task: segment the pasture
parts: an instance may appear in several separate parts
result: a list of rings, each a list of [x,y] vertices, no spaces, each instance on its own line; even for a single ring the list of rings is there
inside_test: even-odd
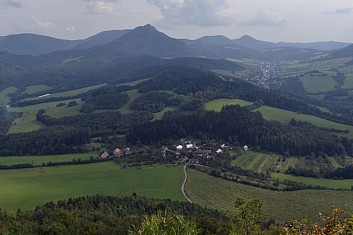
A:
[[[151,167],[144,167],[140,169],[134,168],[124,169],[112,161],[100,163],[83,165],[62,166],[12,170],[0,170],[0,208],[14,212],[19,208],[24,209],[34,209],[36,205],[42,204],[46,202],[66,199],[79,196],[100,194],[122,196],[136,194],[142,196],[183,201],[185,200],[180,190],[184,177],[183,171],[182,167],[168,167],[160,165],[156,165]]]
[[[79,89],[62,92],[50,94],[42,98],[62,97],[68,97],[77,95],[85,93],[91,90],[96,89],[104,86],[108,84],[98,84],[100,85],[96,85],[83,88]],[[24,101],[35,100],[42,99],[39,97],[31,97],[33,98],[28,98],[21,100]]]
[[[189,178],[186,187],[186,191],[193,202],[205,206],[222,210],[235,211],[234,204],[236,198],[240,196],[246,199],[257,198],[263,201],[263,207],[264,213],[267,218],[272,218],[279,222],[283,222],[295,219],[301,219],[304,214],[308,215],[310,219],[318,220],[318,212],[327,212],[331,206],[345,207],[349,212],[353,212],[353,191],[318,190],[305,190],[284,192],[280,191],[272,191],[249,186],[217,178],[195,170],[188,169]]]
[[[8,87],[0,91],[0,106],[7,105],[7,104],[9,101],[8,95],[12,94],[12,93],[16,92],[17,88],[12,86],[10,87]]]
[[[251,102],[239,99],[217,99],[209,102],[205,103],[205,110],[209,111],[213,111],[220,112],[223,106],[228,105],[235,105],[246,106],[252,104]]]
[[[42,84],[39,85],[29,86],[25,88],[25,89],[24,93],[31,94],[43,91],[49,90],[52,87]]]
[[[352,138],[353,138],[353,126],[338,123],[321,118],[312,115],[302,114],[282,109],[266,106],[261,106],[260,108],[256,109],[255,110],[255,111],[259,111],[263,116],[266,119],[271,120],[275,120],[284,123],[289,123],[289,122],[292,118],[298,121],[309,122],[316,126],[341,130],[349,130],[348,134],[342,133],[339,134],[345,136]]]
[[[53,155],[30,156],[0,156],[0,165],[8,165],[23,164],[27,164],[40,165],[43,163],[54,162],[58,162],[71,161],[74,159],[88,160],[91,157],[97,158],[100,154],[95,152],[89,152],[91,153],[75,154]]]
[[[123,113],[124,114],[126,114],[132,112],[130,109],[130,106],[133,101],[137,98],[143,94],[140,94],[137,89],[132,89],[134,90],[130,90],[126,92],[128,94],[129,100],[129,101],[120,108],[119,111]]]
[[[162,119],[163,116],[166,112],[175,110],[175,108],[171,107],[167,107],[165,108],[161,111],[156,113],[153,113],[153,114],[154,119],[152,120],[158,120]]]
[[[306,92],[311,93],[315,93],[331,91],[336,89],[337,84],[332,77],[336,74],[331,74],[323,75],[319,74],[321,75],[304,75],[306,76],[300,78],[300,82],[301,81]]]
[[[44,126],[40,122],[36,121],[36,115],[39,109],[45,109],[47,114],[53,117],[57,117],[72,116],[78,114],[82,103],[79,98],[74,100],[79,104],[71,107],[67,107],[67,105],[59,107],[56,107],[57,104],[62,103],[67,103],[73,100],[60,101],[44,103],[33,105],[22,107],[15,107],[9,108],[9,112],[21,112],[22,116],[14,121],[9,129],[9,133],[14,133],[27,132],[37,130]]]

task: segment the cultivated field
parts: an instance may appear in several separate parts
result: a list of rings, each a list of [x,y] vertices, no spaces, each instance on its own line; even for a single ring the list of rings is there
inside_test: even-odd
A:
[[[237,183],[210,176],[204,173],[188,169],[189,179],[185,190],[193,202],[205,206],[222,210],[234,210],[234,204],[235,200],[239,195],[246,199],[257,198],[263,201],[264,205],[263,207],[266,217],[273,218],[279,222],[283,222],[294,219],[300,219],[305,213],[312,219],[318,220],[318,212],[327,212],[330,206],[334,205],[340,207],[346,206],[347,210],[353,213],[353,191],[318,190],[304,190],[288,192],[282,192],[266,190]]]
[[[182,167],[169,167],[158,165],[151,167],[124,169],[120,166],[112,162],[104,162],[95,164],[49,167],[15,170],[0,170],[0,208],[14,212],[19,208],[26,209],[34,209],[35,206],[49,201],[55,201],[85,195],[92,195],[96,194],[113,195],[119,196],[136,194],[143,196],[157,198],[166,198],[183,201],[184,199],[180,189],[184,177]]]

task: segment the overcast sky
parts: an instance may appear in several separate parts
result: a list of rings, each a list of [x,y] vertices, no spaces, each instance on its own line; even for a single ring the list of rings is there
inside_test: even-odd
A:
[[[27,32],[68,39],[76,39],[85,38],[105,30],[133,28],[140,25],[151,24],[161,31],[172,37],[192,39],[207,35],[224,35],[232,39],[238,38],[244,35],[249,35],[261,40],[276,41],[304,42],[317,41],[326,41],[333,40],[338,41],[353,42],[353,0],[0,0],[0,35],[6,35]]]

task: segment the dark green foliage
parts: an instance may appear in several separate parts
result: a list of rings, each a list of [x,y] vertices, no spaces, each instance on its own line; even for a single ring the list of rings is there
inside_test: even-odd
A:
[[[0,135],[0,155],[8,156],[9,155],[34,155],[57,154],[71,153],[75,152],[79,152],[83,151],[79,146],[87,143],[89,139],[90,134],[88,129],[80,128],[75,128],[75,129],[68,127],[60,126],[42,129],[38,131],[23,133],[4,135]]]
[[[120,93],[117,87],[113,86],[107,86],[105,87],[96,89],[92,91],[86,93],[84,97],[83,96],[82,101],[85,101],[81,109],[81,112],[83,112],[87,113],[92,112],[96,110],[109,109],[117,109],[121,108],[124,104],[128,102],[128,95],[125,93]]]
[[[0,107],[0,134],[5,134],[8,130],[10,127],[13,120],[21,116],[21,114],[19,113],[8,113],[5,107],[1,106]]]
[[[49,116],[45,114],[45,110],[39,110],[36,116],[37,121],[39,121],[46,125],[50,126],[63,125],[68,126],[72,128],[85,128],[89,129],[92,135],[96,135],[98,133],[109,133],[116,132],[125,133],[132,124],[140,123],[150,121],[153,117],[150,113],[144,112],[137,112],[130,114],[125,115],[119,112],[90,113],[67,117],[58,118],[54,118]]]
[[[78,105],[77,101],[70,101],[67,106],[70,107],[72,107]]]
[[[323,154],[334,155],[342,155],[346,153],[352,155],[352,140],[332,136],[321,131],[320,129],[313,126],[296,126],[284,125],[277,122],[265,120],[259,112],[252,112],[239,106],[225,106],[220,113],[203,111],[188,113],[179,113],[175,112],[170,115],[166,115],[162,120],[141,124],[134,127],[130,132],[128,136],[128,141],[135,143],[139,140],[146,144],[161,142],[171,137],[175,139],[191,136],[195,137],[204,135],[224,141],[233,142],[239,142],[243,144],[249,144],[266,150],[283,154],[288,153],[292,155],[310,155],[314,153],[318,156]]]
[[[137,111],[147,111],[152,113],[159,112],[165,108],[167,106],[175,103],[173,99],[169,102],[169,98],[173,95],[162,92],[150,92],[148,93],[143,95],[135,99],[133,103],[130,105],[130,109]]]
[[[156,214],[160,211],[167,211],[177,215],[181,215],[188,219],[193,219],[204,222],[200,227],[202,234],[208,234],[207,231],[226,231],[229,233],[226,229],[229,225],[222,228],[217,227],[225,224],[227,220],[225,216],[216,210],[206,209],[196,205],[183,202],[177,202],[169,200],[163,200],[149,199],[136,196],[119,198],[111,196],[103,196],[98,195],[77,198],[60,201],[56,203],[50,202],[42,206],[38,206],[34,211],[23,211],[19,210],[16,215],[12,215],[5,212],[0,212],[0,231],[2,235],[7,233],[14,234],[126,234],[133,226],[137,227],[143,219],[145,215],[151,215]]]

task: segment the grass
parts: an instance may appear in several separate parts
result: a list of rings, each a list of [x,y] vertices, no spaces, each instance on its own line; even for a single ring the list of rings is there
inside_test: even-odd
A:
[[[0,92],[0,106],[2,106],[7,105],[7,104],[9,101],[8,95],[12,94],[12,93],[16,92],[17,88],[12,86],[6,88],[1,91]]]
[[[73,96],[84,93],[91,90],[96,89],[103,86],[108,85],[104,83],[105,84],[101,84],[87,87],[79,89],[67,91],[66,92],[54,93],[44,97],[43,98],[61,97],[68,97]],[[21,100],[24,101],[35,100],[42,99],[38,97],[34,97],[32,98],[28,98]]]
[[[81,102],[80,99],[76,99],[78,105],[70,107],[64,106],[56,107],[56,105],[63,102],[67,103],[71,101],[71,100],[51,102],[38,104],[29,106],[21,107],[17,107],[9,108],[9,112],[19,112],[23,113],[21,117],[15,120],[9,130],[9,133],[14,133],[27,132],[37,130],[44,126],[40,122],[36,121],[36,115],[39,109],[45,109],[47,114],[51,116],[56,117],[72,116],[78,114],[81,106]]]
[[[348,130],[349,132],[348,134],[342,133],[339,134],[345,136],[352,138],[353,138],[353,126],[338,123],[321,118],[315,116],[303,114],[299,114],[294,112],[267,106],[262,106],[254,111],[256,111],[262,112],[261,113],[265,119],[271,120],[275,120],[284,123],[288,123],[292,118],[299,121],[304,121],[309,122],[319,127],[331,128],[335,129],[344,130]]]
[[[129,101],[120,108],[119,111],[125,114],[132,112],[130,109],[130,106],[133,101],[137,98],[143,94],[140,94],[137,89],[135,89],[127,91],[127,93],[129,97]]]
[[[128,85],[129,86],[134,86],[142,82],[149,80],[151,78],[145,78],[147,79],[142,79],[130,82],[118,84],[118,86]]]
[[[251,104],[252,103],[244,100],[236,99],[217,99],[209,102],[205,103],[205,110],[209,111],[213,111],[220,112],[223,106],[228,105],[235,105],[246,106]]]
[[[24,93],[31,94],[38,92],[49,90],[52,87],[42,84],[38,85],[30,86],[26,87],[26,88],[24,92]]]
[[[71,161],[74,159],[88,160],[91,156],[95,158],[99,156],[99,154],[95,152],[89,152],[91,153],[75,154],[56,155],[30,156],[10,156],[0,157],[0,165],[6,165],[23,164],[27,164],[27,163],[36,165],[40,165],[43,163],[54,162],[58,162]]]
[[[17,170],[4,170],[0,171],[0,208],[11,211],[15,211],[19,208],[24,209],[34,209],[36,205],[42,204],[49,201],[55,201],[86,195],[100,194],[121,196],[128,195],[135,193],[142,196],[158,198],[168,198],[172,200],[184,201],[180,188],[184,177],[182,167],[169,167],[158,165],[151,167],[145,167],[141,169],[123,169],[118,165],[112,162],[104,162],[95,164],[68,166],[49,167]]]
[[[346,207],[349,212],[353,212],[353,205],[352,201],[353,195],[353,191],[316,190],[305,190],[286,192],[272,191],[249,186],[213,177],[201,172],[189,169],[188,171],[189,179],[186,187],[186,191],[193,202],[205,206],[222,210],[229,210],[234,211],[234,204],[235,200],[239,195],[246,199],[255,198],[262,200],[264,204],[263,208],[266,218],[273,218],[278,222],[283,222],[295,219],[299,219],[306,213],[310,218],[318,220],[318,212],[327,212],[330,206],[334,205],[340,207],[346,204]]]
[[[161,111],[156,113],[153,113],[154,120],[158,120],[162,119],[163,116],[166,112],[175,110],[175,108],[171,107],[167,107],[165,108]]]
[[[315,76],[306,75],[306,76],[300,78],[300,82],[301,81],[306,92],[311,93],[315,93],[331,91],[336,89],[335,87],[337,84],[329,74],[328,74],[325,76],[321,75]]]
[[[334,157],[328,157],[329,160],[332,166],[336,169],[342,167],[341,164],[340,165]]]
[[[281,173],[272,173],[272,178],[277,178],[283,181],[284,180],[288,180],[302,183],[315,186],[322,186],[331,188],[344,189],[351,189],[351,186],[353,186],[353,179],[336,180],[332,179],[318,178],[309,177],[297,176]]]

